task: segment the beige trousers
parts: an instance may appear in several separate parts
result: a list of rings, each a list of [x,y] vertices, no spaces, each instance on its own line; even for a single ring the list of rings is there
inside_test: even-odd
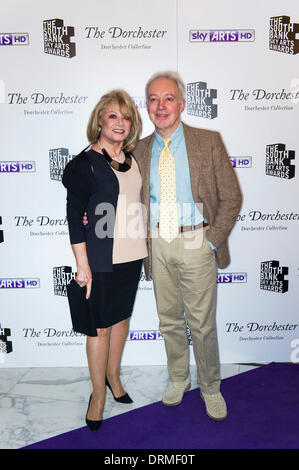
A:
[[[168,243],[159,236],[158,229],[152,230],[152,270],[154,287],[161,332],[164,337],[170,381],[178,382],[186,380],[189,373],[189,346],[186,328],[186,320],[191,331],[193,350],[197,368],[197,378],[201,391],[212,394],[218,393],[220,386],[220,370],[215,316],[216,308],[216,298],[217,280],[215,253],[209,244],[205,236],[206,228],[180,234],[172,242]]]

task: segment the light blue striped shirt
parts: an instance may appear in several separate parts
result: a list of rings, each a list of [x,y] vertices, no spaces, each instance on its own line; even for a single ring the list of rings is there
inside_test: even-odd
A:
[[[170,136],[170,143],[169,147],[175,159],[176,175],[176,184],[177,200],[179,215],[179,225],[184,226],[198,225],[204,220],[193,199],[191,188],[190,176],[188,158],[186,147],[183,127],[181,121],[177,128]],[[159,163],[160,155],[164,145],[163,138],[155,131],[152,149],[150,175],[150,200],[151,226],[156,227],[159,220],[160,192],[160,186]],[[216,248],[210,244],[214,249]]]
[[[194,202],[191,190],[191,186],[188,159],[185,143],[184,133],[182,124],[181,122],[177,128],[170,137],[171,141],[169,147],[175,159],[176,175],[176,185],[177,199],[179,214],[179,225],[185,226],[196,225],[202,223],[203,219]],[[156,226],[159,220],[160,188],[159,161],[161,152],[163,148],[164,144],[163,138],[155,132],[152,150],[150,177],[150,191],[151,217],[152,227]]]

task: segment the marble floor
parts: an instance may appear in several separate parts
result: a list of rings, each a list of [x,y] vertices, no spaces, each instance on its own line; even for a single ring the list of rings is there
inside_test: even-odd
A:
[[[41,440],[84,426],[87,406],[91,390],[91,386],[88,369],[84,367],[78,368],[70,367],[66,368],[0,368],[0,449],[17,449]],[[121,370],[121,378],[126,390],[134,400],[134,404],[126,405],[120,404],[114,401],[110,391],[107,392],[104,414],[105,419],[160,400],[168,381],[168,375],[166,366],[138,366],[134,367],[124,366]],[[244,372],[259,365],[221,364],[221,371],[222,379]],[[197,387],[195,366],[191,366],[192,389]]]

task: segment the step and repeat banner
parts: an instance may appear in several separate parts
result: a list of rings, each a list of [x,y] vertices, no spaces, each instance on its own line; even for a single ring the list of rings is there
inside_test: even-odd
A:
[[[144,87],[149,77],[157,71],[172,69],[180,73],[187,86],[187,103],[182,120],[193,126],[216,130],[221,133],[241,185],[244,198],[242,209],[229,240],[232,260],[228,268],[218,272],[218,301],[217,318],[221,363],[280,362],[299,361],[299,311],[298,307],[299,273],[298,241],[299,235],[298,137],[299,103],[299,5],[297,0],[253,0],[249,2],[234,0],[157,0],[63,1],[11,0],[0,5],[0,305],[0,367],[85,366],[85,337],[72,331],[65,286],[75,275],[76,266],[70,245],[66,217],[66,192],[60,180],[66,164],[87,145],[86,129],[90,113],[102,94],[114,88],[123,88],[129,92],[139,109],[143,122],[142,137],[154,130],[147,114]],[[142,272],[122,365],[157,365],[166,363],[163,338],[160,334],[152,283],[145,280]],[[192,362],[192,338],[186,324]]]

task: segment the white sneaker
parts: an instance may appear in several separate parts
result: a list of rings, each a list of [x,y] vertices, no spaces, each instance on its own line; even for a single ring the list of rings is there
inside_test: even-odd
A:
[[[201,398],[205,401],[207,415],[211,418],[215,420],[222,420],[226,418],[227,416],[227,409],[225,401],[221,393],[220,392],[216,394],[206,394],[202,392],[201,393]]]
[[[183,398],[184,393],[190,389],[191,387],[191,379],[190,374],[187,379],[185,381],[181,382],[169,382],[169,383],[164,393],[162,400],[163,404],[167,406],[175,406],[181,403]]]

